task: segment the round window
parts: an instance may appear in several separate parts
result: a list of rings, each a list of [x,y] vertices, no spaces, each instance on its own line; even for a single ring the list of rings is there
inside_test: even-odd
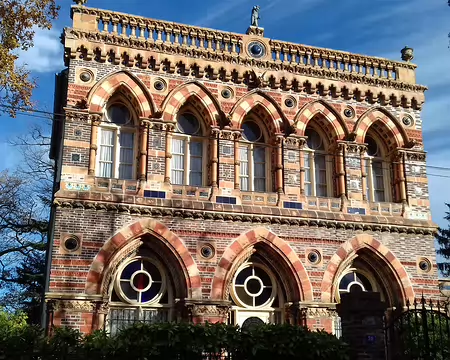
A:
[[[367,136],[365,140],[365,141],[367,144],[367,154],[370,156],[378,156],[379,154],[379,150],[377,142],[371,137],[369,136]]]
[[[107,113],[107,117],[109,121],[115,124],[120,125],[124,125],[129,123],[131,117],[128,108],[122,105],[113,105],[108,108]]]
[[[261,142],[262,140],[262,132],[260,127],[253,121],[248,121],[243,124],[243,136],[245,140],[252,142]]]
[[[305,133],[307,137],[307,144],[310,150],[323,150],[324,148],[323,142],[321,137],[320,136],[315,130],[311,129],[307,129]]]
[[[123,299],[125,301],[133,303],[139,303],[143,304],[153,302],[160,299],[165,290],[165,282],[161,271],[157,265],[147,259],[136,259],[127,264],[122,270],[117,278],[116,289]]]
[[[196,117],[193,114],[189,113],[183,113],[178,117],[178,121],[177,126],[179,131],[185,134],[190,135],[196,135],[200,133],[200,124]]]
[[[238,271],[233,281],[234,291],[232,295],[236,303],[245,307],[262,307],[270,305],[274,301],[276,293],[276,284],[272,276],[264,268],[257,264],[247,263]]]
[[[347,293],[352,292],[369,292],[374,291],[373,287],[371,283],[368,278],[360,273],[355,271],[351,271],[343,276],[339,284],[339,294]]]

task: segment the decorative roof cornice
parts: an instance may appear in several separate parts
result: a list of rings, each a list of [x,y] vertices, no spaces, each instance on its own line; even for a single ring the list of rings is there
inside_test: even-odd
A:
[[[203,203],[209,210],[197,210],[199,207],[185,209],[175,207],[172,200],[166,199],[155,199],[156,206],[144,206],[116,203],[86,201],[80,200],[58,198],[54,202],[54,206],[58,208],[64,208],[114,212],[139,216],[164,217],[172,217],[195,220],[214,220],[236,222],[243,222],[259,224],[276,224],[296,226],[304,226],[351,230],[372,231],[429,235],[433,235],[437,228],[431,223],[427,221],[404,219],[395,219],[383,216],[358,215],[357,219],[354,215],[338,213],[288,209],[258,206],[260,213],[243,213],[243,207],[239,205],[232,205]]]

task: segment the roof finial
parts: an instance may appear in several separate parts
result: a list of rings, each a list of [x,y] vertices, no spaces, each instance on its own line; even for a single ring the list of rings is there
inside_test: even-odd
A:
[[[73,2],[80,6],[82,6],[86,4],[87,2],[87,0],[73,0]]]

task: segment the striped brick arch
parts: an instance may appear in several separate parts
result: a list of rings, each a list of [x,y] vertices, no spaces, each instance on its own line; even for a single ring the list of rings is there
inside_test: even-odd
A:
[[[234,274],[231,274],[234,262],[245,252],[252,248],[256,244],[260,242],[264,242],[276,251],[286,263],[291,271],[292,278],[295,280],[298,291],[304,301],[313,301],[313,296],[312,285],[305,269],[303,265],[295,252],[288,243],[283,240],[266,228],[258,228],[247,232],[238,237],[233,243],[226,248],[220,260],[216,269],[212,284],[211,298],[215,300],[226,300],[228,292],[226,288],[229,285],[227,280]]]
[[[283,118],[282,112],[274,100],[268,95],[261,92],[250,92],[236,103],[230,113],[230,116],[233,128],[240,129],[245,118],[251,111],[258,113],[261,109],[267,116],[263,117],[268,119],[264,122],[270,134],[276,134],[285,133],[285,126],[289,126],[289,122]]]
[[[129,99],[140,117],[150,118],[155,111],[155,107],[150,95],[145,86],[137,77],[130,73],[125,71],[120,71],[104,78],[97,83],[91,90],[87,100],[90,112],[99,113],[103,111],[105,105],[114,93],[119,90],[131,95]]]
[[[337,276],[342,265],[345,265],[345,261],[363,249],[367,249],[380,259],[388,266],[390,271],[395,277],[402,292],[402,300],[408,300],[413,301],[415,296],[411,282],[404,267],[393,253],[385,246],[371,236],[366,234],[360,234],[353,239],[344,243],[331,258],[324,275],[321,287],[321,301],[330,303],[334,301],[334,293],[337,285]]]
[[[207,122],[207,126],[220,126],[221,118],[222,118],[219,104],[211,93],[202,85],[196,82],[182,84],[173,90],[164,101],[163,106],[162,104],[163,113],[162,117],[164,121],[171,121],[175,119],[175,117],[182,106],[192,101],[194,106],[200,113]]]
[[[85,289],[85,293],[90,295],[99,294],[101,291],[101,285],[105,270],[110,261],[119,250],[135,239],[146,234],[153,234],[155,241],[163,241],[175,256],[184,272],[188,294],[193,298],[201,298],[201,288],[200,273],[194,260],[189,252],[180,238],[171,231],[162,223],[152,219],[142,219],[123,228],[105,243],[96,256],[90,268],[87,278]]]
[[[387,147],[389,152],[398,147],[402,147],[409,142],[408,137],[404,129],[397,121],[393,115],[386,110],[379,108],[374,108],[362,115],[355,125],[353,131],[356,135],[355,141],[358,143],[364,143],[367,131],[373,127],[381,137]]]
[[[348,132],[348,130],[344,122],[336,111],[328,104],[323,101],[320,100],[314,101],[307,104],[299,111],[294,121],[294,128],[296,129],[297,135],[303,136],[305,135],[305,131],[310,121],[316,121],[321,129],[326,133],[329,143],[332,143],[336,140],[341,140],[345,138]]]

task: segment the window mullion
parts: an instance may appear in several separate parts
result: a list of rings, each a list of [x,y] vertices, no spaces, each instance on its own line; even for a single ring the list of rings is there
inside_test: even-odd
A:
[[[191,138],[189,136],[184,143],[185,143],[185,156],[184,161],[185,159],[184,166],[185,170],[184,175],[185,176],[184,183],[185,185],[189,185],[190,171],[191,173],[190,162],[190,142]]]
[[[309,154],[310,158],[310,173],[312,196],[316,196],[317,192],[316,190],[318,185],[316,181],[315,170],[315,165],[316,167],[315,160],[315,154],[314,152],[310,152]]]
[[[248,155],[248,159],[249,185],[249,191],[254,191],[254,180],[255,182],[254,175],[254,158],[253,153],[254,149],[253,144],[250,144],[249,147]]]
[[[113,177],[115,178],[119,178],[119,172],[120,152],[120,131],[121,130],[117,129],[115,131],[116,137],[115,135],[115,140],[114,147],[115,147],[113,163]]]
[[[369,175],[368,173],[369,185],[369,201],[374,202],[374,184],[372,163],[372,159],[370,158],[368,158],[368,169]]]

